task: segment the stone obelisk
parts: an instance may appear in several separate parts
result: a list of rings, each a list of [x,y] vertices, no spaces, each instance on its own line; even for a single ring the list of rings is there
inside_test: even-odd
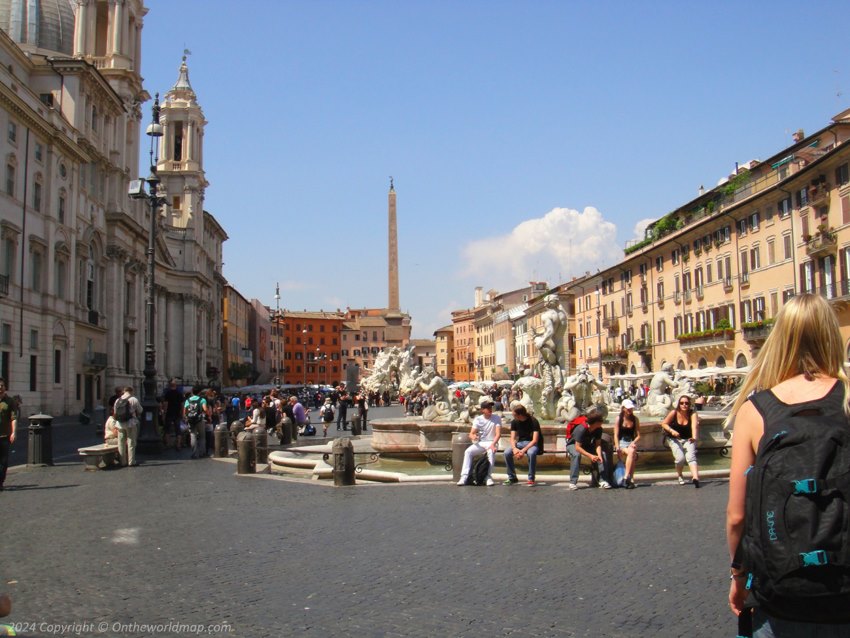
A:
[[[390,176],[390,186],[388,198],[388,311],[392,313],[400,313],[399,290],[398,253],[397,221],[396,210],[396,193],[394,189],[393,178]]]

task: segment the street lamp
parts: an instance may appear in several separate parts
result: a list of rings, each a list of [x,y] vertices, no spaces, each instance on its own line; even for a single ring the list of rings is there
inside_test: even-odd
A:
[[[163,135],[163,128],[160,123],[160,106],[157,92],[152,108],[152,119],[146,130],[146,134],[150,137],[150,173],[148,177],[131,181],[128,194],[133,199],[147,199],[150,209],[149,232],[147,254],[146,301],[146,330],[145,359],[142,406],[144,411],[138,439],[139,452],[154,453],[160,452],[162,448],[158,427],[159,406],[156,397],[155,305],[155,248],[158,213],[161,206],[166,203],[167,198],[159,193],[160,179],[157,173],[157,166],[159,159],[159,140]],[[147,181],[147,193],[144,189]]]
[[[307,330],[305,327],[302,331],[303,353],[303,385],[307,386],[306,385],[307,376],[306,361],[306,353],[307,337],[306,339]]]

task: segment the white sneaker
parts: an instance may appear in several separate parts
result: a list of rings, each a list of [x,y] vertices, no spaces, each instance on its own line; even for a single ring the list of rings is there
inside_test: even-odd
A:
[[[567,486],[570,491],[574,491],[579,489],[579,487],[577,484],[573,483],[569,483],[568,486]]]
[[[599,488],[604,489],[611,489],[612,487],[607,481],[601,480],[600,479]]]
[[[492,478],[488,478],[486,481],[486,486],[494,486],[495,484]]]
[[[462,477],[458,482],[457,485],[460,486],[465,486],[466,484],[466,478]]]

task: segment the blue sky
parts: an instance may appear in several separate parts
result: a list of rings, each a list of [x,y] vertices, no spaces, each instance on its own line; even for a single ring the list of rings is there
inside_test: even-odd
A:
[[[142,70],[147,91],[165,93],[175,82],[184,47],[190,49],[190,79],[208,121],[205,138],[206,207],[227,230],[224,275],[243,295],[273,306],[276,281],[281,283],[281,307],[299,311],[387,305],[387,190],[393,175],[398,199],[401,306],[413,316],[413,336],[425,338],[450,321],[450,310],[472,306],[474,286],[506,292],[538,279],[554,284],[620,261],[624,244],[645,224],[694,198],[700,185],[713,186],[740,162],[767,158],[790,144],[797,128],[813,133],[850,104],[850,59],[846,33],[846,1],[773,2],[410,0],[403,1],[307,0],[146,0]]]

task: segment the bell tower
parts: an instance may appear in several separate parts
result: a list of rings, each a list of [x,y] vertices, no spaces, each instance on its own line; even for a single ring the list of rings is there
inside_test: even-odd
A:
[[[164,132],[161,142],[159,164],[156,168],[168,197],[166,225],[181,228],[194,227],[198,238],[203,229],[203,208],[204,194],[207,183],[203,168],[203,137],[206,120],[190,83],[186,49],[183,56],[176,83],[166,94],[161,106],[160,119]]]

